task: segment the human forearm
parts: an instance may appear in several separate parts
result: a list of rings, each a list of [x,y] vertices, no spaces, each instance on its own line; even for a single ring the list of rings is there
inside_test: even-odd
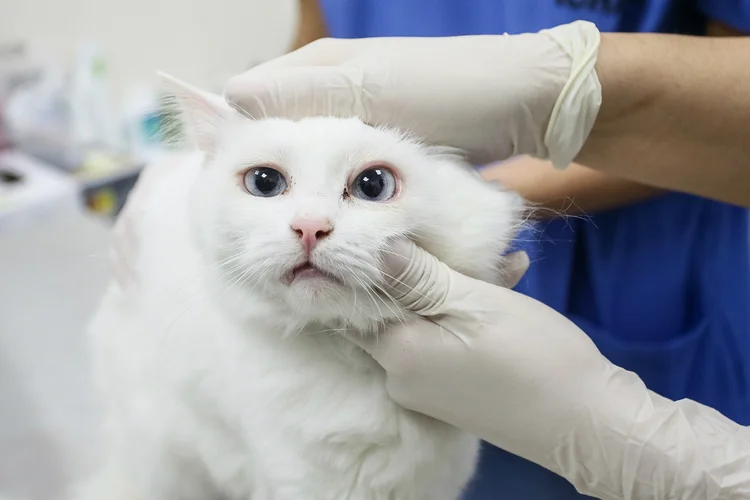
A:
[[[603,96],[601,110],[587,142],[577,159],[580,163],[617,176],[644,183],[693,193],[742,205],[750,205],[750,137],[747,126],[750,121],[750,93],[746,87],[750,77],[750,38],[724,38],[720,39],[648,34],[602,34],[597,69]]]
[[[227,86],[227,100],[251,116],[282,116],[294,119],[312,115],[357,116],[368,123],[407,130],[431,143],[447,145],[463,150],[470,162],[484,164],[523,155],[549,159],[561,169],[573,161],[639,183],[687,192],[750,206],[750,141],[746,132],[750,117],[750,38],[706,38],[648,34],[600,34],[593,24],[581,21],[535,34],[430,38],[370,38],[354,40],[324,40],[265,64],[231,80]]]
[[[291,49],[292,52],[318,39],[328,36],[325,24],[318,0],[299,0],[298,5],[298,12],[299,14],[296,34]]]
[[[737,500],[749,498],[750,489],[750,429],[739,425],[713,409],[691,400],[672,401],[648,390],[636,374],[610,365],[608,374],[593,382],[594,389],[588,394],[590,403],[583,403],[570,433],[562,435],[555,447],[554,461],[547,466],[574,484],[580,493],[609,500]],[[493,442],[493,437],[488,435],[487,440]]]
[[[612,366],[611,372],[597,382],[605,381],[591,395],[596,406],[585,405],[574,431],[560,440],[557,456],[564,459],[552,468],[574,484],[579,492],[599,498],[617,500],[669,500],[746,499],[750,493],[750,429],[738,424],[711,408],[687,399],[673,401],[648,390],[636,374]],[[578,463],[586,467],[575,467]]]
[[[499,182],[510,189],[517,191],[537,208],[531,216],[542,219],[551,218],[561,214],[567,215],[588,214],[610,209],[647,199],[662,192],[662,190],[615,177],[575,164],[564,170],[556,170],[547,162],[527,157],[523,157],[513,161],[484,168],[481,173],[486,180]]]
[[[750,498],[750,431],[707,407],[692,401],[672,401],[651,392],[637,375],[607,362],[586,334],[554,310],[519,293],[468,278],[452,270],[411,243],[396,242],[385,259],[390,281],[385,286],[390,296],[420,317],[408,325],[394,325],[377,337],[349,337],[370,353],[385,368],[388,392],[395,401],[405,407],[470,431],[488,442],[558,473],[575,485],[581,493],[607,500],[736,500]],[[521,277],[521,270],[507,283],[512,286]]]

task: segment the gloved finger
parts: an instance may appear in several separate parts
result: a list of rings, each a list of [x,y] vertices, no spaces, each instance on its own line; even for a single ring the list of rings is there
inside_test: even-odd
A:
[[[408,374],[409,370],[416,368],[413,360],[427,356],[434,350],[435,344],[441,344],[445,342],[461,342],[429,319],[419,318],[412,322],[404,324],[393,324],[381,334],[364,336],[353,332],[344,333],[345,337],[371,355],[389,374],[402,376]]]
[[[309,116],[360,117],[366,123],[370,119],[363,98],[363,73],[360,68],[352,65],[329,67],[322,66],[274,69],[257,71],[253,70],[230,80],[226,88],[226,99],[229,105],[251,119],[259,119],[267,117],[282,117],[294,120]]]
[[[495,307],[494,298],[503,288],[466,276],[450,268],[434,256],[407,239],[400,239],[393,242],[389,251],[383,253],[384,267],[384,291],[394,300],[413,313],[428,318],[440,315],[451,316],[463,316],[467,310],[475,310],[479,302],[487,306]],[[520,262],[524,259],[524,255],[517,255],[512,260]],[[519,278],[522,273],[518,273],[511,278]]]
[[[502,273],[503,286],[504,286],[510,289],[514,288],[522,278],[530,265],[530,260],[527,253],[524,251],[518,251],[506,255],[504,259]]]
[[[454,271],[431,254],[420,248],[410,240],[403,239],[393,242],[390,251],[384,253],[385,275],[386,279],[384,284],[385,292],[393,299],[409,310],[421,316],[433,316],[444,312],[443,307],[450,295],[452,286],[458,281],[468,278]]]
[[[289,68],[317,66],[333,66],[341,63],[351,52],[347,47],[351,48],[354,41],[330,38],[322,38],[314,41],[300,48],[259,64],[236,78],[241,78],[252,73]]]

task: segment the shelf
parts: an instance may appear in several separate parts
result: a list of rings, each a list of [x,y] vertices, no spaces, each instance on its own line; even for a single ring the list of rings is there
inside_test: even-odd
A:
[[[107,172],[103,172],[100,174],[95,174],[80,172],[74,173],[73,177],[79,185],[83,191],[98,189],[110,185],[116,184],[122,181],[138,176],[144,167],[143,163],[126,163],[120,168]]]

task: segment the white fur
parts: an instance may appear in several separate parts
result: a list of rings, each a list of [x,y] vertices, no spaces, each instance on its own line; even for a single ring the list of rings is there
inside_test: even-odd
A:
[[[173,90],[188,112],[189,131],[199,130],[199,150],[186,157],[183,167],[155,177],[143,220],[138,222],[142,237],[137,267],[141,290],[135,295],[111,286],[91,326],[96,376],[108,410],[107,426],[111,459],[81,495],[89,500],[456,500],[474,471],[478,441],[463,431],[398,407],[387,397],[382,370],[370,357],[339,334],[343,330],[362,335],[376,334],[387,320],[408,321],[410,316],[374,289],[383,279],[379,260],[393,238],[408,236],[455,269],[486,281],[500,281],[501,255],[514,233],[522,205],[519,197],[478,180],[457,158],[430,149],[391,131],[372,128],[354,119],[312,118],[299,121],[245,119],[220,101],[173,81]],[[284,285],[280,278],[303,257],[300,243],[289,222],[299,215],[331,219],[335,229],[313,252],[313,261],[341,277],[346,286],[313,281]],[[391,202],[377,203],[342,196],[352,174],[371,160],[392,165],[401,179],[401,194]],[[278,164],[291,180],[288,192],[275,198],[252,197],[241,187],[241,175],[249,166]]]

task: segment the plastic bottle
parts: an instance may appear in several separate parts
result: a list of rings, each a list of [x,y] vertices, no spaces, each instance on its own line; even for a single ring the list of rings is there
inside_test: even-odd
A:
[[[161,128],[162,118],[158,95],[153,87],[144,83],[133,86],[125,99],[125,120],[126,132],[130,154],[136,161],[147,162],[151,160],[163,150],[161,136]]]
[[[105,149],[118,150],[123,149],[123,141],[118,116],[114,113],[109,93],[108,70],[106,61],[100,49],[95,43],[89,41],[81,44],[78,51],[72,85],[71,107],[74,138],[77,144],[83,147],[101,147]]]

